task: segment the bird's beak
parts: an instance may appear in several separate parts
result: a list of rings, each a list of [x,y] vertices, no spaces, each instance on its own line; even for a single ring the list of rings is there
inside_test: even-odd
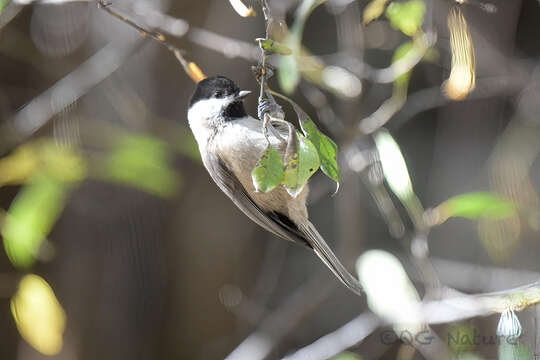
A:
[[[242,90],[241,92],[240,90],[236,97],[237,100],[242,100],[252,92],[247,90]]]

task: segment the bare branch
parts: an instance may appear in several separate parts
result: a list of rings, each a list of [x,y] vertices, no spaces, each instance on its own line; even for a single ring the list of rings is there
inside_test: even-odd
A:
[[[328,359],[353,346],[363,340],[378,328],[381,324],[381,320],[376,316],[370,313],[363,313],[336,330],[320,338],[313,343],[302,348],[290,355],[285,357],[284,360],[299,360],[303,359],[318,360],[323,360]]]
[[[531,284],[501,292],[472,295],[465,295],[461,294],[438,301],[419,303],[426,324],[439,324],[453,322],[479,316],[485,316],[496,313],[501,313],[507,309],[521,310],[540,302],[540,280]],[[363,313],[338,329],[322,337],[313,343],[284,358],[288,360],[312,359],[327,359],[359,343],[380,326],[389,324],[371,313]]]

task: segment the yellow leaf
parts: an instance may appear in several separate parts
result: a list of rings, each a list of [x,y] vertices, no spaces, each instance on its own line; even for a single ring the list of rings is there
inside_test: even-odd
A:
[[[384,11],[386,5],[389,0],[372,0],[365,8],[363,12],[363,24],[366,25],[370,23],[372,21],[380,17]]]
[[[52,289],[44,279],[34,274],[30,274],[23,277],[19,284],[19,288],[16,294],[12,298],[10,307],[20,335],[36,350],[45,355],[54,355],[60,352],[63,344],[63,335],[65,328],[66,316]]]
[[[31,146],[24,145],[19,147],[11,154],[1,159],[0,160],[0,186],[18,184],[24,183],[35,171],[39,166],[39,160],[36,153]]]
[[[82,180],[86,175],[87,171],[85,161],[75,148],[57,146],[52,140],[40,139],[21,145],[9,155],[0,160],[0,186],[26,183],[34,175],[40,171],[46,172],[60,180],[69,182]]]

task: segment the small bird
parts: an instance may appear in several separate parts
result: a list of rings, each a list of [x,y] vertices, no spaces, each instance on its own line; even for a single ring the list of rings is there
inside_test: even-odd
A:
[[[361,295],[361,285],[345,268],[309,220],[306,205],[306,200],[308,193],[308,183],[296,197],[291,197],[284,187],[279,186],[268,192],[257,192],[253,184],[251,174],[257,162],[267,147],[268,142],[263,133],[263,122],[247,115],[242,101],[251,91],[241,91],[233,81],[223,76],[208,77],[199,82],[189,104],[188,117],[190,127],[196,139],[204,165],[213,180],[219,187],[235,204],[246,215],[253,221],[268,231],[286,240],[302,244],[312,249],[334,274],[350,289],[356,294]],[[270,132],[267,139],[283,155],[287,144]],[[288,133],[285,129],[277,127],[276,131],[286,139]]]

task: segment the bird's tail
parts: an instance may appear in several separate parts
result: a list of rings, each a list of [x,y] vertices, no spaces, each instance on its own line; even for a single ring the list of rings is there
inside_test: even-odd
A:
[[[358,280],[346,269],[327,244],[324,239],[319,233],[313,224],[308,221],[298,227],[305,236],[305,239],[313,249],[317,255],[342,283],[346,285],[349,289],[358,295],[362,295],[362,288]]]

